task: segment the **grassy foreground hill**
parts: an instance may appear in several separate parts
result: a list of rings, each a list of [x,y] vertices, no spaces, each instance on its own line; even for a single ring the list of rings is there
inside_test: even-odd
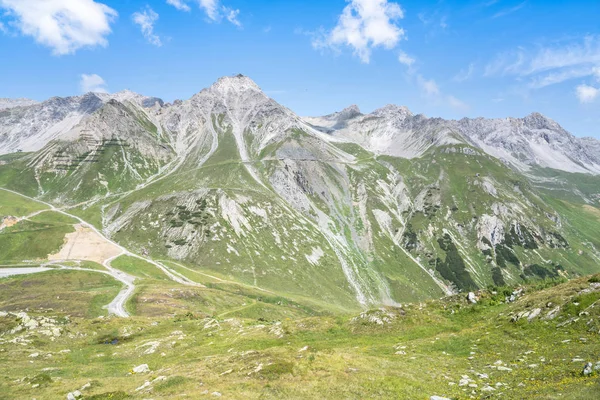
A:
[[[600,387],[600,276],[585,277],[567,282],[554,280],[516,288],[493,288],[478,293],[477,304],[471,304],[462,296],[367,311],[352,315],[335,315],[327,312],[315,313],[263,296],[254,298],[248,293],[245,302],[226,312],[217,309],[194,313],[174,309],[171,315],[152,316],[151,312],[128,319],[109,317],[85,318],[68,305],[94,304],[96,297],[82,297],[83,293],[97,292],[104,283],[85,279],[85,285],[77,286],[72,279],[62,286],[60,297],[80,293],[74,301],[53,305],[50,287],[65,280],[58,271],[35,276],[11,278],[2,282],[0,308],[16,311],[0,315],[0,398],[57,399],[80,390],[83,399],[212,398],[246,399],[349,398],[355,399],[376,398],[427,399],[434,395],[450,399],[485,398],[512,399],[596,399]],[[5,289],[35,287],[38,293],[46,293],[52,309],[43,309],[33,298],[29,313],[15,313],[27,304],[15,307]],[[165,302],[218,303],[216,294],[201,300],[165,287]],[[587,362],[593,363],[589,375],[581,374]],[[515,302],[505,301],[514,293]]]

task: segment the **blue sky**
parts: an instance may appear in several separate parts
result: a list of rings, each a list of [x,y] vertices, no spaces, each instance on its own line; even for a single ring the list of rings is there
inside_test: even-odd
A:
[[[25,97],[41,100],[54,96],[76,95],[86,90],[117,91],[127,89],[169,100],[188,98],[221,76],[242,73],[251,77],[272,97],[301,115],[324,115],[355,103],[366,113],[390,103],[408,106],[413,112],[448,118],[524,116],[536,110],[554,119],[577,136],[600,136],[600,0],[553,1],[549,0],[400,1],[376,0],[151,0],[0,0],[0,97]]]

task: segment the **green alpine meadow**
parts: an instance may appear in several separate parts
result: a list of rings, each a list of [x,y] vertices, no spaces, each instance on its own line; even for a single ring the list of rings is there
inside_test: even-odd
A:
[[[523,118],[446,120],[413,113],[406,107],[389,105],[364,115],[356,105],[323,117],[301,117],[268,96],[248,76],[226,76],[187,100],[170,103],[128,91],[51,99],[40,103],[6,102],[0,114],[0,399],[171,399],[175,398],[292,399],[596,399],[600,391],[600,149],[596,139],[579,139],[539,112]]]

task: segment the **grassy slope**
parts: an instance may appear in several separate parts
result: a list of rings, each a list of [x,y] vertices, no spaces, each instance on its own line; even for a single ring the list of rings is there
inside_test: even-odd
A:
[[[475,398],[530,399],[593,399],[600,387],[597,376],[581,377],[582,361],[573,362],[574,357],[593,362],[600,361],[600,343],[597,338],[600,327],[600,292],[581,293],[590,287],[589,277],[544,289],[529,287],[523,297],[513,304],[502,304],[504,288],[496,295],[484,292],[478,305],[467,305],[462,297],[406,305],[401,309],[364,313],[364,317],[312,317],[262,321],[251,318],[233,319],[227,314],[217,317],[218,324],[209,319],[198,319],[192,315],[157,318],[75,320],[64,328],[77,336],[73,339],[62,337],[53,341],[43,336],[27,347],[4,342],[0,360],[1,390],[14,398],[51,398],[64,395],[88,382],[94,383],[85,394],[107,398],[111,392],[117,398],[171,398],[184,395],[193,399],[205,393],[221,392],[225,398],[243,399],[334,398],[392,398],[425,399],[434,394],[460,400],[472,394]],[[562,306],[557,319],[511,322],[511,314],[539,307],[547,314],[547,302]],[[47,373],[46,383],[35,389],[19,379],[37,377],[44,368],[58,366]],[[166,381],[154,383],[152,393],[134,390],[144,383],[161,375],[166,376]],[[131,367],[147,362],[153,372],[141,375],[127,375]],[[464,374],[477,384],[476,388],[457,386]],[[390,321],[381,325],[370,321],[368,316],[381,317],[387,314]],[[158,342],[155,353],[144,354],[150,342]],[[492,368],[498,360],[511,371],[502,371]],[[35,351],[42,355],[32,362],[28,355]],[[488,384],[497,389],[488,393],[480,390]],[[591,315],[570,320],[584,310]],[[239,309],[251,309],[255,304],[249,303]],[[70,354],[58,354],[62,349],[71,349]],[[7,326],[12,322],[5,318],[0,326]],[[43,356],[50,353],[55,355],[50,359]]]
[[[42,204],[25,198],[16,194],[0,190],[0,219],[6,216],[23,217],[41,210],[47,209],[49,207]]]
[[[583,197],[591,201],[595,201],[596,206],[600,205],[600,176],[578,173],[572,173],[546,168],[535,168],[530,172],[536,182],[535,184],[540,190],[544,191],[553,197],[575,203],[584,203]]]
[[[104,274],[84,271],[73,271],[57,270],[29,275],[25,275],[0,279],[0,309],[6,311],[19,311],[28,308],[37,310],[50,309],[61,314],[92,318],[102,315],[106,315],[106,311],[101,308],[110,303],[117,294],[121,288],[121,284],[109,276]]]
[[[30,221],[22,221],[11,227],[0,231],[0,261],[6,261],[10,262],[28,260],[34,260],[47,259],[48,255],[58,252],[64,243],[64,239],[65,235],[74,231],[73,226],[62,222],[52,222],[42,221],[38,222]]]

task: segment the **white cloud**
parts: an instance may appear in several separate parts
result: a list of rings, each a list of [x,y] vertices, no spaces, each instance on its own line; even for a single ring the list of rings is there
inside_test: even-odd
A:
[[[33,37],[37,42],[52,49],[53,54],[58,55],[71,54],[84,47],[104,46],[108,44],[106,36],[111,33],[110,23],[118,16],[117,12],[104,4],[91,0],[0,0],[0,8],[6,10],[8,16],[14,18],[14,24],[20,31],[24,35]]]
[[[527,3],[527,1],[513,7],[503,10],[495,14],[492,18],[494,19],[506,16],[518,11],[524,7]]]
[[[100,93],[108,93],[107,85],[103,78],[96,74],[82,74],[80,77],[80,88],[83,93],[93,92]]]
[[[528,86],[533,89],[537,89],[575,79],[597,75],[600,68],[600,35],[596,36],[590,36],[535,49],[520,48],[515,51],[501,54],[485,68],[485,76],[514,76],[528,81]]]
[[[469,106],[465,103],[459,99],[451,95],[447,95],[446,98],[447,103],[453,108],[457,110],[464,111],[468,110]]]
[[[399,4],[385,0],[348,0],[350,4],[345,7],[336,26],[322,37],[313,40],[313,46],[317,48],[330,48],[337,49],[341,46],[348,46],[352,48],[355,55],[359,57],[363,63],[369,63],[372,51],[375,47],[382,47],[386,49],[393,49],[405,36],[405,31],[397,25],[397,21],[405,16]]]
[[[191,8],[186,4],[185,0],[166,0],[167,4],[174,6],[178,10],[187,12],[191,11]]]
[[[227,20],[234,25],[238,27],[242,26],[238,18],[240,11],[239,9],[234,9],[236,10],[227,7],[223,7],[223,11]]]
[[[600,89],[587,85],[583,84],[576,87],[576,94],[578,98],[581,103],[590,103],[594,101],[600,94]]]
[[[529,85],[530,88],[535,89],[540,89],[549,86],[567,81],[573,79],[577,78],[581,78],[589,76],[594,72],[588,68],[573,67],[575,68],[570,68],[558,70],[555,72],[550,72],[531,78]]]
[[[416,78],[417,79],[417,83],[424,97],[430,100],[430,101],[439,105],[444,105],[463,112],[469,109],[468,105],[454,96],[444,94],[440,89],[437,83],[432,79],[426,79],[419,73]]]
[[[447,20],[447,16],[443,16],[440,21],[440,27],[445,30],[446,29],[450,26],[448,25]]]
[[[0,24],[0,32],[6,33],[7,31],[7,30],[3,23],[1,21]]]
[[[432,79],[426,79],[422,76],[420,74],[417,78],[417,82],[420,88],[423,92],[426,95],[430,97],[436,97],[440,95],[440,91],[438,86],[436,82]]]
[[[194,0],[197,4],[206,14],[209,19],[214,22],[220,22],[225,19],[237,27],[241,27],[242,25],[238,18],[240,11],[239,9],[235,9],[222,5],[220,0]],[[179,10],[189,12],[191,9],[188,3],[192,0],[166,0],[167,4],[171,5]]]
[[[216,21],[220,18],[219,11],[219,0],[198,0],[200,7],[204,9],[207,15],[211,20]]]
[[[475,69],[475,66],[472,62],[467,69],[464,69],[459,72],[454,78],[455,81],[460,82],[464,82],[468,80],[472,77],[473,74]]]
[[[412,57],[410,56],[406,53],[402,51],[400,51],[398,57],[398,61],[402,64],[408,66],[406,67],[411,67],[415,62],[416,60]]]
[[[134,23],[140,26],[141,31],[143,35],[148,41],[151,44],[159,47],[162,46],[162,42],[159,36],[154,33],[154,26],[156,22],[159,18],[159,15],[149,7],[141,12],[135,12],[132,16]]]

